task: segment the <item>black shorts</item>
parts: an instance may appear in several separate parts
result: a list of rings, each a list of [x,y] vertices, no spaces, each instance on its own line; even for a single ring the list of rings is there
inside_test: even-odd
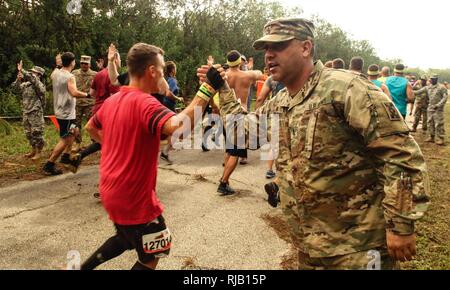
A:
[[[75,121],[77,120],[67,120],[57,119],[60,129],[59,130],[61,139],[62,138],[64,138],[74,134],[70,131],[70,129],[71,125],[74,124],[75,126]]]
[[[245,158],[247,158],[247,149],[239,149],[233,148],[235,149],[226,149],[226,153],[227,153],[231,156]]]
[[[247,149],[238,149],[238,146],[236,145],[234,145],[234,148],[230,149],[226,149],[226,153],[227,153],[231,156],[243,158],[247,158]],[[223,128],[223,134],[226,139],[226,131],[224,126]]]
[[[162,258],[168,256],[170,252],[172,238],[169,231],[166,226],[163,216],[161,215],[153,221],[146,224],[132,225],[122,225],[114,224],[118,235],[128,250],[135,249],[138,255],[138,258],[140,262],[145,264],[157,258]]]

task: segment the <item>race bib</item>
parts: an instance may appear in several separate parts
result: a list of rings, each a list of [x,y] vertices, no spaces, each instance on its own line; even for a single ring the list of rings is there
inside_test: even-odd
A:
[[[165,230],[155,233],[147,234],[142,236],[143,248],[145,253],[152,254],[156,253],[163,252],[171,248],[171,242],[172,238],[169,229],[163,229]]]

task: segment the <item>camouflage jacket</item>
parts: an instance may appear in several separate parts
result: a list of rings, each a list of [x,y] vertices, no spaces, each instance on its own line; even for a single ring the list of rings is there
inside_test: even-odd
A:
[[[88,93],[90,92],[90,87],[91,89],[92,82],[96,74],[96,72],[90,69],[86,72],[84,72],[80,69],[76,69],[72,73],[75,77],[77,89],[83,92]],[[77,105],[80,106],[85,106],[94,105],[96,99],[92,98],[77,98]]]
[[[281,205],[287,216],[295,216],[294,231],[301,249],[312,257],[329,257],[367,250],[386,245],[386,228],[402,236],[414,233],[414,221],[422,217],[429,203],[429,181],[425,162],[419,146],[409,134],[408,127],[390,99],[378,88],[362,76],[339,70],[327,69],[318,61],[309,79],[300,92],[291,97],[286,89],[281,90],[278,95],[253,113],[245,116],[248,128],[250,120],[262,121],[260,117],[248,117],[253,114],[280,113],[279,150],[277,160],[278,182],[281,192]],[[243,111],[231,90],[224,88],[220,90],[220,107],[222,115],[242,113]]]
[[[25,114],[30,113],[37,110],[44,112],[46,104],[46,95],[45,97],[46,90],[45,85],[34,75],[30,72],[22,70],[23,77],[23,81],[16,80],[12,85],[14,91],[22,96],[22,112]]]
[[[415,105],[416,107],[425,108],[425,110],[428,106],[428,101],[429,103],[427,92],[423,91],[419,94],[415,94]],[[413,91],[417,91],[423,88],[423,87],[419,80],[413,87]]]
[[[445,105],[447,101],[448,95],[448,91],[444,86],[440,84],[435,84],[437,85],[428,86],[416,91],[414,91],[415,95],[421,94],[424,93],[426,94],[429,100],[428,110],[444,110]]]

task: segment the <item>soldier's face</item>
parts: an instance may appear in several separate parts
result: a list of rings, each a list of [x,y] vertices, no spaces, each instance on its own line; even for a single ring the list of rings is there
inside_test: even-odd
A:
[[[301,41],[295,39],[293,40],[277,43],[267,43],[264,48],[265,50],[265,62],[273,79],[287,85],[294,79],[298,77],[304,66],[306,58],[305,57],[305,52]]]
[[[81,66],[81,70],[85,72],[89,70],[90,65],[86,63],[81,63],[80,66]]]

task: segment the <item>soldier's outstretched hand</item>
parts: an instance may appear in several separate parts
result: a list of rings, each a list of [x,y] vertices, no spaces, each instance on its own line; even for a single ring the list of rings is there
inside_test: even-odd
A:
[[[395,260],[400,261],[410,261],[416,253],[416,242],[414,234],[406,236],[397,235],[389,231],[386,231],[387,244],[388,250],[389,255]]]

